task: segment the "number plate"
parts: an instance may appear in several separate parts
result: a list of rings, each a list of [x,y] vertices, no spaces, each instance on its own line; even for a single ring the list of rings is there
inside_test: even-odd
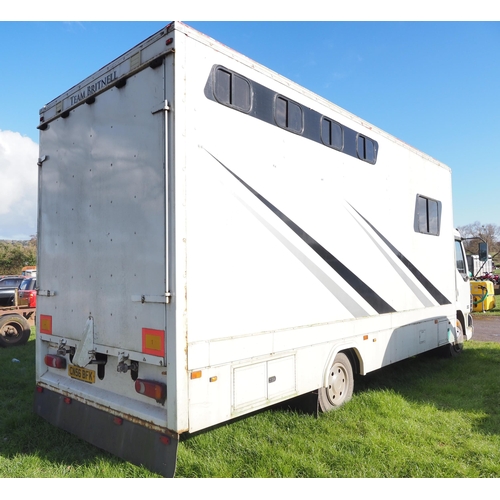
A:
[[[89,383],[95,383],[95,371],[94,371],[73,365],[69,365],[68,369],[68,373],[70,377]]]

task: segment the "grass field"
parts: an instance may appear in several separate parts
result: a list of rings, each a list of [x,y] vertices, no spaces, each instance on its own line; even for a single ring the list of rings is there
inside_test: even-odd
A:
[[[358,378],[353,400],[337,411],[318,417],[284,407],[276,407],[182,440],[179,447],[176,477],[183,478],[415,478],[499,478],[500,471],[500,344],[470,341],[458,359],[444,359],[429,355],[416,357]],[[32,412],[35,375],[34,364],[35,341],[33,333],[27,345],[0,350],[0,364],[3,374],[0,392],[0,478],[152,478],[158,476],[121,460],[55,428]]]

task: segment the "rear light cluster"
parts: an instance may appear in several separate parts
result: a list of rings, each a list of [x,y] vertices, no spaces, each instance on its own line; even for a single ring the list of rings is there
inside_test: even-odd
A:
[[[142,395],[155,399],[159,403],[163,403],[166,398],[166,385],[162,383],[140,379],[135,380],[135,388],[136,392]]]
[[[142,379],[137,379],[135,382],[135,389],[137,393],[153,399],[159,403],[164,403],[166,399],[166,384],[154,381]],[[45,365],[52,368],[61,369],[65,369],[67,366],[67,361],[65,357],[55,354],[47,354],[44,359]]]
[[[62,356],[56,355],[46,355],[44,359],[45,364],[49,367],[61,369],[65,369],[66,367],[66,358]]]

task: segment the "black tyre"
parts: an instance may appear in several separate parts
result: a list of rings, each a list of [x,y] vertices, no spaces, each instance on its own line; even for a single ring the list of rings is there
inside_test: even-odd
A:
[[[0,317],[0,347],[6,347],[26,344],[31,334],[29,323],[23,316],[16,314],[8,314]]]
[[[464,346],[463,343],[463,329],[461,321],[457,319],[456,323],[457,335],[459,342],[453,343],[448,344],[440,348],[441,350],[441,354],[445,357],[451,358],[460,355],[463,351]]]
[[[322,412],[327,412],[339,407],[351,399],[354,387],[354,379],[352,365],[347,355],[339,352],[336,356],[328,374],[328,379],[327,386],[318,390],[318,401],[319,407]]]

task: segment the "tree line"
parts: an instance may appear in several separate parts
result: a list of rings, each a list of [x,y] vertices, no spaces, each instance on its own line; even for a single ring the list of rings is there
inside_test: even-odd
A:
[[[0,240],[0,276],[7,275],[20,275],[24,266],[32,266],[37,264],[37,240],[36,236],[32,236],[30,240],[22,241],[10,241]]]
[[[483,224],[477,221],[473,223],[463,226],[457,228],[462,236],[465,250],[467,254],[475,255],[479,255],[479,243],[484,242],[488,244],[488,252],[492,257],[494,262],[498,263],[500,260],[500,255],[496,257],[500,252],[500,226],[493,224]]]
[[[37,236],[32,236],[30,240],[22,241],[10,241],[0,240],[0,276],[5,275],[13,275],[20,274],[24,266],[36,265],[37,261]],[[485,224],[478,221],[464,226],[457,227],[464,241],[464,247],[467,254],[477,255],[479,252],[479,242],[486,242],[488,245],[488,251],[495,263],[495,257],[500,253],[500,226],[495,224]],[[496,262],[500,262],[500,256],[498,256]]]

